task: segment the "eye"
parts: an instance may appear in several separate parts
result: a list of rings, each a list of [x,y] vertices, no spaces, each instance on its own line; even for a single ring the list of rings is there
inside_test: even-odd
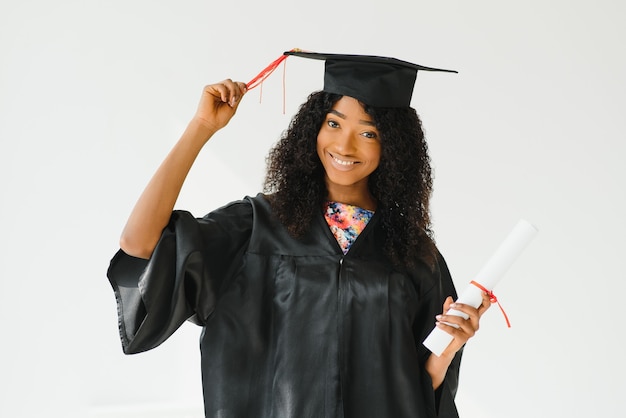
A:
[[[328,126],[332,128],[336,128],[339,127],[339,124],[335,121],[331,119],[330,118],[327,122]]]
[[[371,139],[376,139],[378,138],[378,134],[375,132],[369,131],[367,131],[360,134],[366,138]]]

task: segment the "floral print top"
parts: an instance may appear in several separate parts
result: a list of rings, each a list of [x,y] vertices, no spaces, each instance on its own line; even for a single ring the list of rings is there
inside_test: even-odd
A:
[[[351,205],[337,202],[326,202],[324,214],[327,223],[336,239],[344,254],[348,252],[351,246],[372,217],[375,212]]]

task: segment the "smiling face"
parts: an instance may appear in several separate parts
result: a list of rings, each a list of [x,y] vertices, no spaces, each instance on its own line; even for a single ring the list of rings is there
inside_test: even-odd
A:
[[[324,168],[329,200],[355,205],[363,208],[373,210],[377,206],[368,189],[368,177],[379,165],[381,150],[379,134],[371,118],[356,99],[344,95],[328,113],[317,137],[317,152]]]

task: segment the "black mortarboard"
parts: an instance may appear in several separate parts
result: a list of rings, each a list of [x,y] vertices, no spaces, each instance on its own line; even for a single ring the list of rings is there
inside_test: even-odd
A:
[[[409,107],[418,71],[439,71],[456,73],[457,71],[427,67],[393,58],[377,56],[336,54],[305,52],[297,50],[284,52],[284,55],[288,55],[321,60],[325,60],[324,91],[352,97],[368,105],[379,107]]]

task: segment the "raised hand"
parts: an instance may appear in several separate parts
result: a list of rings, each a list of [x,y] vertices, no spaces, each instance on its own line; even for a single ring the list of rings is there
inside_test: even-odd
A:
[[[245,83],[232,81],[231,79],[227,79],[222,82],[205,86],[194,118],[199,124],[207,128],[208,132],[213,133],[227,125],[230,120],[235,113],[243,96],[246,92],[246,87]]]

